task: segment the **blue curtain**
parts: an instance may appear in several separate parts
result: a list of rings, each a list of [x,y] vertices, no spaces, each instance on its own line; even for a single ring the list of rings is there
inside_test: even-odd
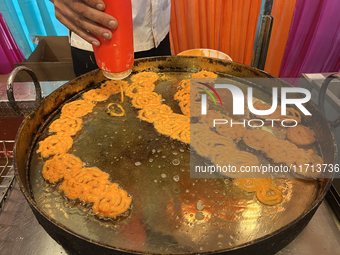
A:
[[[61,24],[55,17],[53,4],[47,0],[0,0],[0,10],[3,15],[10,30],[16,42],[26,58],[28,58],[36,46],[32,40],[37,36],[56,36],[68,35],[68,31],[66,27]]]

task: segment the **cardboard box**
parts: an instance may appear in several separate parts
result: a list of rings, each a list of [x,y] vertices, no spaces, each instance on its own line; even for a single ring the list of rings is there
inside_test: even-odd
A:
[[[28,59],[20,63],[15,63],[14,66],[25,66],[33,70],[36,75],[40,81],[62,81],[71,80],[76,77],[73,70],[73,66],[71,54],[71,49],[69,44],[69,40],[67,36],[39,36],[35,38],[40,42],[36,48],[29,57]],[[16,81],[23,81],[21,82],[31,81],[30,77],[24,72],[22,72],[17,75]]]

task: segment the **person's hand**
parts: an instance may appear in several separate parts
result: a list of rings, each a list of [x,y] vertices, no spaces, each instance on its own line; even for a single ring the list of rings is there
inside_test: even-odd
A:
[[[118,26],[117,20],[113,17],[103,12],[105,8],[105,3],[101,0],[49,0],[54,4],[55,10],[55,14],[56,18],[70,30],[77,34],[91,44],[98,46],[100,45],[100,41],[93,35],[96,35],[105,39],[111,39],[112,33],[109,28],[114,29]]]

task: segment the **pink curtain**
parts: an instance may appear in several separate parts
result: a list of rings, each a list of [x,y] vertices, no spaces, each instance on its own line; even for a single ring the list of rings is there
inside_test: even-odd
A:
[[[302,73],[340,72],[340,17],[339,13],[340,7],[340,0],[297,0],[296,7],[291,25],[290,31],[285,49],[284,56],[281,65],[279,77],[284,78],[299,78]]]
[[[24,57],[21,51],[15,41],[0,11],[0,74],[6,74],[11,72],[14,68],[14,63],[21,63],[24,58]]]

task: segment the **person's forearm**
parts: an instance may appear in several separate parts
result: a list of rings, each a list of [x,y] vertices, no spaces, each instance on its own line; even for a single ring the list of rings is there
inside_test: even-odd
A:
[[[96,46],[100,46],[100,41],[93,35],[96,35],[105,39],[111,39],[112,33],[109,28],[114,29],[116,28],[118,24],[115,18],[103,12],[105,9],[105,3],[101,0],[49,0],[54,4],[55,10],[55,14],[56,18],[70,30],[77,34],[88,42]]]

